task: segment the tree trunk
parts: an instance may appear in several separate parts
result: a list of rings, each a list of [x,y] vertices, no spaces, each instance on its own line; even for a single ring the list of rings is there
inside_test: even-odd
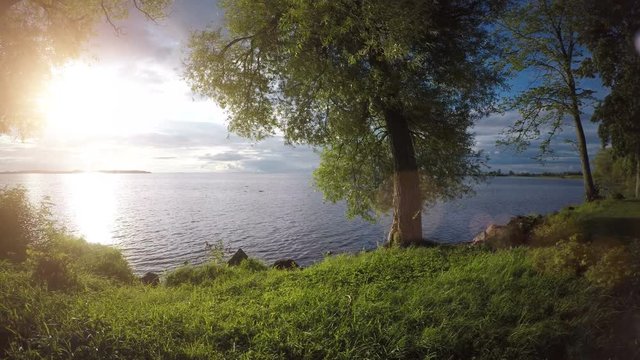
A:
[[[598,195],[594,185],[589,159],[586,141],[580,115],[580,111],[577,98],[575,82],[569,65],[568,64],[567,71],[569,79],[569,83],[571,94],[572,106],[572,110],[576,132],[578,148],[583,176],[583,180],[585,191],[585,196],[587,203],[596,199]]]
[[[415,155],[415,151],[407,120],[398,107],[384,110],[386,126],[388,131],[394,164],[393,223],[388,238],[389,244],[403,247],[422,244],[422,220],[421,216],[422,206],[419,177]]]
[[[583,180],[585,191],[585,197],[588,202],[595,200],[597,197],[590,166],[589,157],[587,149],[586,140],[579,113],[573,115],[576,129],[576,134],[578,142],[578,148],[583,176]]]

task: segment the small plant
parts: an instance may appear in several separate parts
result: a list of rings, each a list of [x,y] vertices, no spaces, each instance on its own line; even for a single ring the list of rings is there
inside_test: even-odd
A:
[[[206,242],[206,247],[208,251],[208,257],[210,261],[217,265],[224,265],[224,259],[225,255],[228,250],[225,246],[223,240],[219,239],[212,244]]]

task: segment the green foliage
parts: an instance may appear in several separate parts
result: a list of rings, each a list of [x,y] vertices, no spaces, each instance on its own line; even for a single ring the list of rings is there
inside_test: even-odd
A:
[[[26,260],[27,250],[28,246],[41,246],[47,241],[49,233],[52,229],[52,223],[49,218],[49,207],[46,202],[42,202],[39,206],[35,206],[29,201],[26,190],[21,187],[9,188],[5,187],[0,189],[0,261],[5,259],[20,262]]]
[[[555,245],[558,241],[567,239],[575,235],[584,240],[607,240],[612,238],[627,239],[636,237],[640,230],[640,202],[627,200],[601,200],[583,204],[577,207],[568,207],[554,214],[547,216],[542,224],[534,228],[532,243],[537,246],[544,246]]]
[[[562,273],[583,276],[593,285],[606,288],[616,288],[623,285],[636,284],[640,281],[640,264],[637,260],[640,256],[640,243],[637,236],[640,225],[640,203],[632,201],[621,201],[608,200],[587,203],[575,208],[568,208],[547,217],[544,223],[534,230],[533,243],[537,246],[547,246],[533,250],[533,257],[536,268],[549,273]]]
[[[122,254],[118,249],[112,247],[99,244],[92,244],[88,243],[83,239],[76,238],[68,235],[62,232],[57,232],[49,244],[43,251],[50,253],[57,253],[74,258],[73,265],[78,272],[98,276],[121,283],[131,283],[134,278],[131,268]]]
[[[0,260],[9,260],[18,263],[28,260],[26,266],[32,270],[34,279],[48,284],[50,289],[78,288],[78,276],[88,274],[123,283],[130,283],[134,277],[131,269],[119,250],[107,246],[96,244],[89,244],[85,241],[69,235],[52,221],[49,202],[43,201],[38,207],[32,204],[25,189],[20,187],[0,189]]]
[[[612,289],[622,285],[637,284],[640,279],[640,269],[637,259],[639,241],[635,240],[627,244],[622,244],[618,242],[590,242],[582,240],[577,236],[573,236],[568,239],[557,242],[555,247],[537,249],[533,251],[534,263],[539,270],[549,273],[563,273],[573,275],[583,275],[591,283],[596,286]]]
[[[616,155],[613,149],[607,148],[599,151],[595,158],[595,163],[594,178],[601,194],[610,197],[621,195],[627,198],[632,198],[635,194],[635,161],[634,157]]]
[[[191,39],[186,75],[195,92],[212,98],[229,111],[229,129],[243,136],[261,139],[280,130],[289,144],[305,143],[322,148],[321,164],[315,175],[316,184],[330,201],[346,200],[348,215],[372,219],[380,211],[389,209],[389,195],[394,173],[393,152],[390,145],[389,112],[397,113],[409,128],[411,141],[402,144],[414,147],[408,156],[413,161],[422,177],[422,200],[428,202],[457,195],[471,188],[465,179],[479,175],[483,159],[474,149],[473,136],[467,131],[473,122],[488,111],[494,98],[494,90],[501,80],[500,71],[487,65],[496,53],[494,38],[488,35],[486,26],[502,1],[443,2],[439,1],[393,2],[377,0],[364,3],[349,1],[308,1],[277,0],[264,2],[242,1],[223,1],[221,5],[225,13],[225,30],[196,32]]]
[[[637,44],[637,32],[640,27],[640,13],[637,2],[633,0],[624,0],[618,1],[613,5],[593,0],[584,0],[588,7],[588,15],[582,20],[581,35],[593,56],[593,68],[597,71],[605,86],[609,87],[610,91],[603,101],[596,106],[592,119],[600,122],[599,133],[604,143],[611,143],[616,154],[625,157],[638,159],[640,155],[640,100],[637,95],[640,91],[640,86],[637,80],[640,76],[640,58],[633,44]]]

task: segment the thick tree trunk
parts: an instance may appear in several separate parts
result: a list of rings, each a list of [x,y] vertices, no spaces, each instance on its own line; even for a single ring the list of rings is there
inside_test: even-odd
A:
[[[393,203],[394,209],[393,222],[388,239],[390,245],[407,246],[423,244],[421,215],[422,205],[419,177],[415,155],[415,151],[407,120],[400,109],[385,109],[384,114],[391,145],[394,167],[394,190]]]

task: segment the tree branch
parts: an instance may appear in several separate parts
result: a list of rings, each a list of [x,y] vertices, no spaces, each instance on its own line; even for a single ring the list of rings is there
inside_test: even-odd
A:
[[[157,23],[157,19],[148,12],[141,7],[139,3],[139,0],[132,0],[134,7],[144,15],[147,19],[153,21],[151,22]]]
[[[118,36],[122,34],[122,32],[120,28],[112,21],[110,14],[106,6],[105,5],[104,0],[102,0],[100,4],[102,10],[105,16],[106,21],[108,22]]]

